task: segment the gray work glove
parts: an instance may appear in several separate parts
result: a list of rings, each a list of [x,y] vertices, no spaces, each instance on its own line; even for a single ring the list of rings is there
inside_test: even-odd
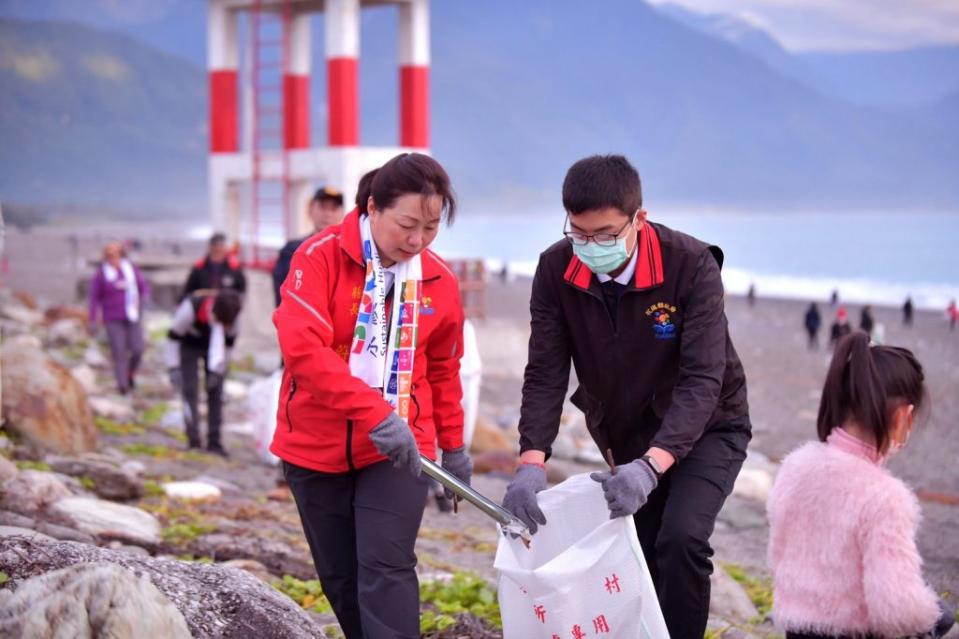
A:
[[[169,380],[172,387],[178,392],[182,392],[183,384],[183,379],[181,367],[176,367],[168,369]]]
[[[421,474],[421,463],[419,450],[412,432],[406,422],[395,413],[391,412],[388,417],[370,431],[370,438],[379,453],[389,458],[395,468],[406,468],[415,478]]]
[[[535,464],[520,464],[513,479],[508,486],[503,502],[503,507],[525,523],[532,534],[536,534],[539,525],[547,524],[545,516],[538,505],[536,494],[547,487],[547,481],[545,469]]]
[[[465,446],[460,447],[452,450],[444,450],[442,456],[442,468],[450,473],[467,485],[470,485],[473,466],[470,456],[465,450]],[[444,490],[447,499],[452,499],[454,495],[448,488]]]
[[[612,471],[595,472],[590,475],[591,479],[601,483],[609,506],[611,519],[634,514],[646,503],[649,495],[658,483],[656,474],[647,462],[640,459],[619,467]]]

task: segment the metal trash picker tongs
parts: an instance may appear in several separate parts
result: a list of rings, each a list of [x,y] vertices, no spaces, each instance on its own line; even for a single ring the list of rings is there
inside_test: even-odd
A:
[[[510,534],[518,536],[528,548],[531,538],[531,534],[526,524],[505,509],[461,481],[425,456],[421,456],[422,465],[424,473],[437,481],[456,495],[474,505],[482,512],[497,522],[503,534]]]

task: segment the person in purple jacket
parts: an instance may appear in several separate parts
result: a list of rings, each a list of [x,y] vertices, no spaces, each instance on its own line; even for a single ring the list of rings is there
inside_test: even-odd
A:
[[[89,313],[89,329],[92,335],[96,333],[98,317],[105,328],[112,356],[115,376],[120,394],[124,395],[134,388],[134,376],[144,350],[144,339],[141,321],[143,301],[149,294],[149,288],[140,271],[124,255],[121,245],[115,241],[103,248],[103,260],[93,277],[90,288]]]

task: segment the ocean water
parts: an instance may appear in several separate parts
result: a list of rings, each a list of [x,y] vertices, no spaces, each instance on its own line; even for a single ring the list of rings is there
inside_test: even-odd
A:
[[[722,247],[725,256],[723,275],[729,293],[744,294],[752,282],[759,295],[826,301],[834,289],[839,291],[841,301],[900,306],[909,294],[918,308],[944,309],[950,299],[959,297],[959,213],[822,213],[800,214],[671,213],[658,215],[651,211],[648,218]],[[539,253],[562,236],[563,212],[552,215],[522,216],[489,216],[462,214],[451,229],[443,228],[433,247],[444,257],[485,257],[490,268],[498,269],[505,261],[513,273],[532,275]]]
[[[833,290],[838,290],[841,301],[857,304],[900,305],[910,295],[918,308],[944,309],[951,299],[959,298],[959,213],[799,213],[766,214],[651,212],[648,218],[722,247],[724,254],[723,278],[729,293],[744,294],[753,283],[759,295],[809,300],[828,300]],[[554,214],[481,215],[462,210],[452,228],[443,227],[432,248],[445,257],[483,258],[491,270],[499,270],[505,261],[513,274],[533,275],[539,253],[561,237],[564,215],[559,210]],[[192,229],[189,236],[199,238],[209,237],[209,225]],[[278,230],[262,244],[279,247],[282,242]]]

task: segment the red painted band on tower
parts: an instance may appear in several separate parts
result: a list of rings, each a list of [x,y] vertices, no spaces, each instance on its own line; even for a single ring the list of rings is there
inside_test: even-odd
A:
[[[212,153],[233,152],[238,151],[238,110],[237,87],[237,70],[220,70],[209,72],[209,114],[210,148]]]
[[[328,145],[333,146],[349,146],[358,145],[359,141],[358,80],[358,63],[356,58],[341,57],[327,59],[327,71],[328,85],[327,89],[329,117],[328,126]]]
[[[308,148],[310,144],[310,114],[309,110],[310,96],[310,75],[303,75],[285,74],[283,79],[284,93],[284,147],[288,149],[301,148]]]
[[[403,65],[400,69],[400,113],[401,145],[406,147],[427,148],[429,144],[429,66]]]

